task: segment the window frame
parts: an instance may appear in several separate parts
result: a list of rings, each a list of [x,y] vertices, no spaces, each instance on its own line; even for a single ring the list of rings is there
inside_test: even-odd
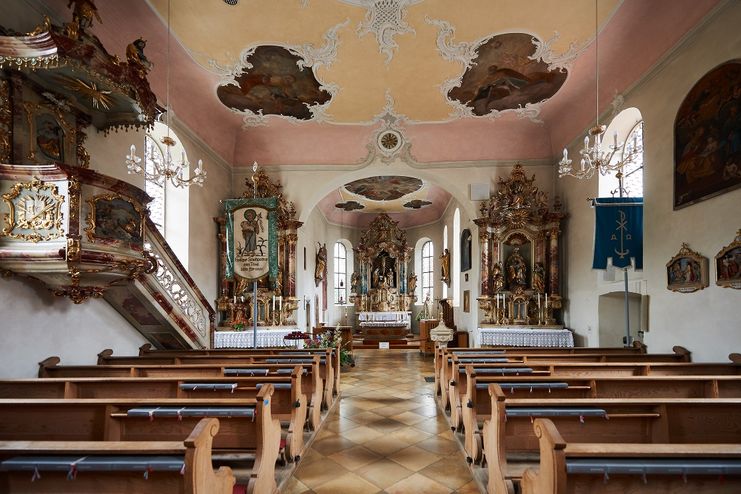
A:
[[[333,293],[335,305],[348,305],[348,283],[347,276],[348,268],[347,270],[348,258],[347,247],[340,239],[334,242],[333,253],[333,280],[334,284]],[[338,246],[342,248],[340,250]]]

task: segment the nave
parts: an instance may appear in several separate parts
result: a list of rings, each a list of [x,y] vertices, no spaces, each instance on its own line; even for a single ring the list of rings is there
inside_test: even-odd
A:
[[[465,457],[434,397],[433,383],[424,380],[433,375],[433,361],[414,350],[355,350],[356,366],[343,373],[341,386],[342,394],[295,473],[283,486],[280,492],[293,494],[306,493],[431,493],[476,493],[480,492],[465,462]]]

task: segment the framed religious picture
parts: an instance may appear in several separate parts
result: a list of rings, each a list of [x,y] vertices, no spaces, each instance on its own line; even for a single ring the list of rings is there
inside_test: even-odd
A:
[[[683,243],[679,252],[666,264],[667,274],[667,288],[672,291],[683,293],[689,293],[704,289],[709,285],[708,269],[709,263],[707,258],[689,248],[688,244]]]
[[[470,290],[464,290],[463,293],[463,312],[468,313],[470,312]]]
[[[471,233],[469,229],[464,229],[461,234],[460,240],[461,264],[461,272],[469,271],[472,267],[472,237]]]
[[[718,286],[737,289],[741,289],[741,229],[738,230],[734,239],[730,244],[722,248],[719,253],[715,256],[716,274],[716,283]]]
[[[741,59],[729,61],[715,68],[702,77],[689,92],[678,110],[674,125],[674,210],[679,209],[737,188],[741,185]]]

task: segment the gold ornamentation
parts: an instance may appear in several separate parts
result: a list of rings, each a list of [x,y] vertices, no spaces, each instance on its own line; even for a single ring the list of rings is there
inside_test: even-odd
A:
[[[27,159],[36,161],[37,136],[36,119],[38,115],[46,113],[54,116],[57,122],[61,127],[64,133],[63,144],[64,149],[56,150],[62,155],[60,161],[64,161],[67,149],[75,147],[76,135],[75,128],[67,122],[60,108],[55,105],[44,105],[26,101],[22,103],[25,111],[28,124],[29,140],[28,144],[29,148]]]
[[[105,289],[101,287],[93,286],[88,286],[82,287],[73,285],[58,288],[53,291],[54,295],[59,296],[64,296],[70,298],[74,304],[80,304],[91,298],[99,298],[103,296]]]
[[[64,235],[62,222],[63,216],[61,208],[65,198],[58,193],[57,185],[47,184],[34,177],[31,182],[21,183],[16,183],[8,193],[2,195],[2,199],[7,203],[9,212],[5,214],[6,225],[0,235],[35,242],[51,240]]]
[[[84,131],[85,123],[82,119],[78,119],[77,124],[76,143],[77,165],[82,168],[89,168],[90,164],[90,156],[86,149],[84,145],[87,137],[86,133]]]
[[[57,81],[67,89],[73,92],[78,93],[85,99],[89,99],[94,109],[110,110],[113,103],[113,98],[111,97],[112,91],[100,89],[94,81],[86,82],[78,78],[74,78],[66,76],[57,76]]]
[[[9,163],[12,161],[11,151],[12,151],[11,143],[12,133],[12,104],[10,94],[10,81],[6,79],[0,79],[0,162]]]
[[[70,262],[79,262],[81,254],[81,246],[79,238],[67,238],[67,260]]]
[[[709,285],[708,278],[708,258],[703,256],[689,247],[687,243],[682,243],[682,246],[678,253],[666,264],[667,274],[667,288],[672,291],[683,293],[689,293],[704,289]]]
[[[84,230],[90,243],[105,239],[121,242],[127,242],[139,244],[143,242],[144,234],[144,214],[143,209],[129,199],[117,194],[105,194],[92,197],[86,201],[89,204],[90,208],[87,218],[87,228]],[[106,223],[102,224],[99,221],[96,223],[97,212],[100,208],[100,201],[106,201],[111,202],[119,200],[129,204],[136,214],[136,218],[131,213],[128,218],[124,216],[116,218],[106,214],[105,217]],[[113,209],[110,204],[106,206],[112,211]]]
[[[716,267],[716,285],[726,288],[741,289],[741,229],[739,229],[733,241],[728,245],[722,248],[715,257]]]

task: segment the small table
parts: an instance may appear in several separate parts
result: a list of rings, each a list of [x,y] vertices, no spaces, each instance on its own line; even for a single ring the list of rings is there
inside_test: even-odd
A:
[[[298,331],[298,328],[275,329],[257,329],[257,347],[292,347],[302,349],[304,348],[304,340],[284,340],[285,336],[292,332]],[[214,331],[214,348],[253,348],[253,329],[250,328],[243,331]]]
[[[503,327],[499,328],[478,328],[477,346],[504,346],[529,347],[571,348],[574,346],[573,335],[571,331],[567,329],[557,329],[518,327]]]

